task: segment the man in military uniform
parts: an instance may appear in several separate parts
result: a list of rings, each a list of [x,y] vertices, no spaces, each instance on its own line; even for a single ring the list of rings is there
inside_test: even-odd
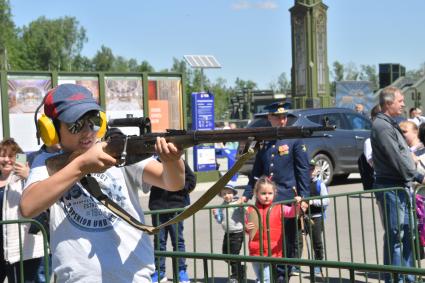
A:
[[[242,198],[245,201],[252,198],[254,185],[257,179],[264,175],[269,177],[277,184],[278,188],[277,195],[274,201],[292,200],[295,196],[294,188],[296,188],[297,194],[304,198],[309,197],[310,183],[309,161],[305,145],[302,139],[283,139],[265,143],[263,147],[257,154],[254,165]],[[301,248],[297,252],[296,243],[296,231],[298,230],[301,237],[300,229],[296,229],[296,224],[295,217],[291,219],[285,219],[285,224],[286,252],[284,253],[286,257],[299,257],[301,253]],[[273,103],[265,108],[268,114],[268,119],[273,127],[285,127],[287,122],[287,112],[286,105],[282,103]],[[278,267],[278,274],[284,281],[285,275],[285,271]],[[296,269],[292,267],[292,275],[296,275]],[[307,203],[303,202],[304,209],[309,206]]]

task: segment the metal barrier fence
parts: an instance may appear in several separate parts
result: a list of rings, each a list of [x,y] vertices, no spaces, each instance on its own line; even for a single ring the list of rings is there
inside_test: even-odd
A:
[[[15,220],[0,220],[0,225],[19,225],[19,239],[15,239],[19,242],[20,252],[20,256],[19,267],[20,271],[19,278],[19,282],[26,282],[24,277],[23,248],[22,238],[23,238],[21,226],[24,224],[32,224],[36,225],[42,234],[43,238],[43,242],[44,256],[43,258],[44,262],[44,276],[45,282],[50,282],[49,261],[49,251],[47,238],[47,234],[42,224],[37,221],[33,219],[19,219]],[[0,243],[2,245],[4,244]]]
[[[425,269],[421,269],[421,255],[419,251],[424,248],[414,239],[419,239],[418,226],[422,225],[423,219],[417,219],[415,211],[418,205],[416,194],[424,195],[425,190],[421,189],[413,193],[413,202],[407,201],[409,226],[413,228],[408,238],[413,248],[414,267],[408,267],[383,264],[383,253],[385,241],[389,241],[388,237],[384,239],[384,224],[388,223],[389,217],[376,203],[375,194],[387,192],[399,192],[409,197],[408,192],[401,188],[394,188],[336,194],[326,196],[330,201],[327,209],[323,211],[324,217],[324,229],[323,233],[324,255],[324,260],[313,260],[314,251],[310,235],[304,236],[303,241],[308,244],[304,249],[303,258],[279,258],[271,257],[266,254],[260,257],[249,256],[247,236],[243,238],[243,243],[240,255],[224,255],[222,248],[224,232],[223,228],[214,220],[213,209],[222,208],[227,216],[232,208],[240,208],[246,219],[246,208],[251,207],[260,219],[258,227],[261,232],[264,227],[268,231],[272,224],[267,216],[266,224],[262,222],[257,209],[251,204],[224,206],[217,205],[205,207],[186,221],[183,232],[186,243],[186,252],[172,251],[168,246],[166,251],[155,250],[157,264],[160,256],[166,257],[167,274],[172,273],[173,282],[178,282],[178,258],[185,258],[190,277],[196,282],[223,282],[228,280],[230,273],[229,261],[242,263],[245,267],[246,276],[242,282],[252,282],[255,277],[251,267],[248,263],[253,262],[275,265],[295,265],[301,267],[301,274],[295,281],[313,281],[320,278],[321,282],[347,281],[374,282],[383,280],[384,272],[393,276],[400,274],[408,274],[417,275],[416,281],[421,281],[425,273]],[[33,219],[21,219],[10,221],[0,221],[0,225],[21,225],[25,223],[33,223],[40,227],[44,239],[44,259],[45,271],[49,270],[47,236],[43,226]],[[147,211],[153,217],[169,213],[173,214],[178,213],[184,209]],[[324,275],[319,277],[312,272],[314,266],[323,267]],[[324,197],[307,198],[308,201],[317,199],[323,201]],[[23,279],[23,264],[20,260],[21,271],[20,278]],[[49,272],[45,272],[46,282],[50,282]],[[311,215],[307,213],[306,217],[308,226]],[[288,201],[274,204],[292,204]],[[22,259],[22,241],[20,236],[21,255]],[[296,228],[298,234],[303,233],[301,229]],[[260,237],[260,247],[264,244]],[[283,237],[283,247],[287,244]],[[399,238],[397,244],[403,246]],[[386,199],[381,202],[386,205]],[[393,208],[398,211],[397,205]],[[261,249],[260,254],[264,254]],[[277,278],[272,277],[272,281]]]
[[[157,263],[160,255],[171,259],[167,259],[167,274],[171,274],[171,268],[173,281],[178,283],[178,258],[183,257],[187,258],[188,272],[195,281],[210,282],[222,282],[230,276],[230,266],[225,262],[230,260],[244,263],[247,271],[244,283],[256,278],[251,267],[246,263],[254,261],[273,264],[288,264],[301,266],[300,283],[304,280],[314,280],[313,268],[308,267],[320,266],[324,268],[323,277],[315,278],[328,282],[350,280],[350,281],[373,282],[383,281],[385,273],[395,276],[402,274],[420,275],[417,280],[421,279],[425,274],[425,270],[421,269],[421,260],[419,251],[424,248],[414,239],[419,239],[418,229],[418,222],[415,211],[416,207],[416,193],[424,194],[422,189],[413,193],[413,203],[407,202],[409,226],[413,228],[409,234],[408,238],[413,248],[414,267],[409,267],[390,265],[384,265],[383,254],[385,241],[389,242],[389,237],[384,238],[384,224],[388,224],[389,216],[377,203],[375,195],[387,192],[398,192],[409,197],[409,193],[402,188],[394,188],[335,194],[328,196],[329,202],[328,208],[324,211],[324,229],[323,234],[324,260],[313,260],[314,251],[310,235],[303,238],[308,247],[304,248],[303,258],[275,258],[266,256],[262,257],[251,257],[247,248],[248,240],[245,236],[243,246],[239,256],[223,255],[222,246],[224,232],[221,226],[213,220],[212,209],[223,208],[226,214],[232,206],[207,206],[186,221],[183,232],[186,243],[186,252],[172,251],[168,245],[167,251],[160,251],[156,246],[155,251]],[[182,209],[174,210],[161,210],[146,212],[156,216],[167,213],[179,213]],[[263,224],[260,220],[259,229],[270,227],[270,223]],[[314,197],[305,200],[322,200],[326,197]],[[403,255],[403,246],[399,237],[396,244],[401,245]],[[252,207],[252,204],[244,204],[243,207]],[[386,197],[380,203],[387,204]],[[291,202],[281,202],[276,204],[289,204]],[[297,229],[297,233],[302,233],[301,229]],[[286,246],[286,242],[283,238],[283,245]],[[394,210],[398,211],[397,204]],[[312,216],[307,214],[306,219]]]

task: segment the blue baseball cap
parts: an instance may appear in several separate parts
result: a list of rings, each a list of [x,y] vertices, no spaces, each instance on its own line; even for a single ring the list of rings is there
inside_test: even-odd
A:
[[[63,84],[54,88],[47,93],[44,103],[44,114],[51,118],[59,120],[66,123],[72,123],[76,121],[89,111],[100,111],[102,110],[100,106],[94,98],[90,90],[82,86],[74,84]]]

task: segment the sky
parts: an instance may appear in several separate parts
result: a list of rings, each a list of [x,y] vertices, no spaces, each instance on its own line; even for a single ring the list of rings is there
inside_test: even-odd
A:
[[[158,71],[172,66],[173,58],[182,59],[184,55],[214,55],[223,68],[204,70],[205,75],[214,82],[219,77],[225,79],[228,86],[233,86],[236,78],[257,82],[259,89],[268,89],[271,82],[275,81],[284,71],[290,80],[291,58],[290,10],[295,0],[122,0],[116,1],[94,0],[10,0],[14,23],[20,28],[41,16],[51,19],[67,16],[74,16],[86,30],[88,39],[81,53],[91,59],[102,45],[110,47],[115,55],[147,61]],[[353,63],[358,67],[365,64],[378,66],[379,63],[399,63],[405,66],[407,70],[418,69],[425,60],[425,22],[423,14],[425,10],[425,0],[322,0],[328,7],[328,64],[331,70],[334,60],[347,65]]]

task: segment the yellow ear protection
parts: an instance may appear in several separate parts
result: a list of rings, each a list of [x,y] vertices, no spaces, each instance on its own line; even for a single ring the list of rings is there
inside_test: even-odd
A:
[[[34,119],[36,126],[36,131],[37,141],[40,145],[40,137],[45,145],[49,147],[59,143],[59,135],[52,119],[44,114],[43,113],[39,119],[37,119],[37,115],[39,110],[44,104],[46,97],[45,95],[41,104],[37,108],[34,115]],[[97,138],[101,139],[105,135],[107,128],[107,124],[106,113],[102,111],[99,111],[100,118],[101,120],[99,129],[96,134]]]
[[[98,139],[102,139],[105,135],[107,130],[107,120],[106,113],[102,111],[99,111],[99,113],[101,120],[101,124],[100,128],[97,133],[97,137]]]

